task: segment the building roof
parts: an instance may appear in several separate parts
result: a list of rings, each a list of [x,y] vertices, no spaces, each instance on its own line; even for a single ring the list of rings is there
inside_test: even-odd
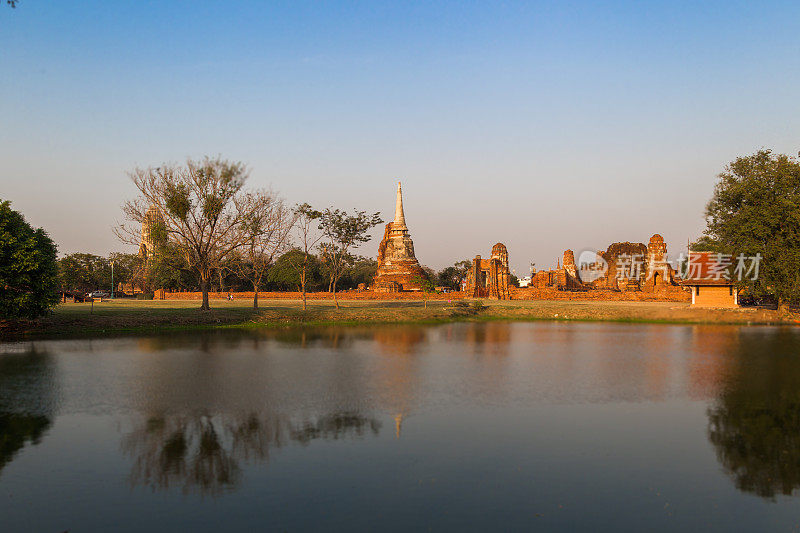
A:
[[[731,277],[732,269],[732,255],[719,254],[715,252],[689,252],[688,257],[688,262],[686,271],[680,283],[686,286],[729,286],[733,284]]]

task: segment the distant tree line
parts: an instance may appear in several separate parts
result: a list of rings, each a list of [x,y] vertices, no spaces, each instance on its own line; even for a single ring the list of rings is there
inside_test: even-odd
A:
[[[173,261],[159,261],[158,256],[148,261],[138,254],[122,253],[113,253],[106,257],[87,253],[72,253],[58,259],[58,286],[60,290],[83,293],[98,291],[110,292],[113,284],[116,291],[121,286],[130,291],[151,292],[157,289],[198,292],[200,288],[198,281]],[[266,292],[301,291],[301,271],[295,266],[303,261],[305,254],[300,248],[293,247],[270,263],[262,280],[257,285],[259,291]],[[247,260],[236,255],[212,270],[209,292],[250,292],[254,290],[251,279],[240,273],[250,268]],[[362,284],[370,288],[378,266],[376,259],[357,255],[348,254],[342,258],[342,266],[337,278],[337,291],[356,289]],[[333,291],[333,274],[323,248],[307,255],[306,288],[309,292]],[[437,272],[424,266],[425,280],[435,287],[443,287],[452,290],[459,290],[467,271],[468,261],[462,261]]]

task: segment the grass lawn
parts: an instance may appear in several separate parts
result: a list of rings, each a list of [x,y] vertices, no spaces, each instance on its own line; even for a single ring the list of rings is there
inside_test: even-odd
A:
[[[68,336],[73,337],[112,334],[210,328],[276,328],[327,325],[347,325],[381,323],[433,323],[455,321],[502,320],[576,320],[679,323],[722,323],[745,324],[797,323],[796,316],[780,321],[775,311],[756,309],[720,310],[691,308],[687,303],[577,300],[521,300],[503,301],[483,300],[479,309],[471,301],[451,302],[444,300],[428,301],[427,308],[422,300],[343,300],[338,311],[331,300],[308,300],[308,310],[304,313],[301,301],[283,299],[259,300],[260,309],[253,309],[251,300],[211,300],[212,311],[199,311],[200,301],[168,300],[141,301],[124,299],[104,302],[60,304],[50,316],[0,333],[4,338]]]

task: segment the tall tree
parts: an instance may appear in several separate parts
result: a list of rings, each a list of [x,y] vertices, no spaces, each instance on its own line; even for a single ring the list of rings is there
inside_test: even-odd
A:
[[[56,260],[56,246],[43,229],[35,229],[29,225],[21,214],[10,207],[10,201],[0,201],[0,319],[36,318],[47,313],[58,301],[58,274]]]
[[[296,206],[293,212],[295,216],[296,242],[297,247],[302,253],[287,257],[293,267],[299,274],[300,286],[302,296],[303,310],[307,311],[307,300],[306,291],[309,269],[312,263],[313,256],[311,252],[324,235],[314,227],[322,216],[321,212],[312,208],[307,202]]]
[[[330,271],[335,305],[339,309],[339,305],[336,293],[337,282],[347,265],[350,250],[356,248],[361,244],[368,242],[372,238],[367,232],[375,226],[383,222],[379,212],[370,215],[363,211],[356,210],[353,214],[349,214],[345,211],[328,208],[321,214],[319,227],[326,239],[325,250],[327,265]]]
[[[238,254],[237,260],[233,262],[237,274],[251,283],[254,291],[253,307],[258,309],[258,293],[267,272],[276,256],[286,250],[289,245],[289,236],[295,220],[295,214],[284,205],[283,201],[270,191],[260,191],[252,194],[251,204],[255,207],[246,217],[239,231],[243,233],[242,237],[243,245]]]
[[[800,303],[800,160],[784,155],[777,155],[768,150],[761,150],[752,155],[741,157],[730,163],[718,177],[713,196],[706,208],[707,229],[699,244],[704,248],[735,256],[742,254],[747,257],[761,256],[757,280],[752,275],[733,278],[739,288],[746,288],[755,295],[770,293],[778,300],[780,310],[784,311],[789,303]],[[732,259],[736,266],[736,256]]]
[[[185,259],[198,280],[202,294],[202,310],[210,309],[208,293],[214,270],[235,250],[244,245],[246,233],[240,230],[255,210],[254,197],[242,189],[249,174],[242,163],[207,157],[200,161],[188,160],[185,166],[166,165],[147,169],[136,169],[129,175],[139,192],[139,197],[124,204],[123,209],[129,223],[118,226],[117,235],[126,242],[138,243],[141,225],[146,219],[147,211],[153,206],[159,215],[158,228]]]

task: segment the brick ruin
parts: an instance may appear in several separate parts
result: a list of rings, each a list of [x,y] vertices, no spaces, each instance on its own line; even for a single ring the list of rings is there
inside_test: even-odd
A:
[[[535,272],[532,276],[531,286],[539,288],[556,288],[560,290],[578,290],[601,289],[653,292],[678,288],[674,270],[666,261],[667,247],[662,236],[655,233],[650,239],[648,244],[627,242],[612,243],[605,251],[597,252],[597,261],[591,265],[580,265],[580,270],[576,267],[573,250],[565,250],[563,258],[563,264],[559,263],[556,269]],[[585,281],[581,277],[581,270],[596,271],[604,265],[606,269],[598,279],[591,279],[584,273]]]
[[[504,244],[498,243],[493,246],[490,259],[486,260],[477,255],[472,261],[471,267],[467,274],[465,293],[467,297],[486,297],[503,300],[510,300],[509,283],[510,274],[507,248]]]
[[[539,288],[545,288],[549,287],[556,288],[560,290],[586,290],[579,277],[576,266],[573,251],[568,249],[563,253],[563,266],[560,262],[555,270],[544,270],[533,273],[531,280],[531,286]]]
[[[165,239],[163,233],[158,231],[158,226],[163,226],[164,222],[158,209],[155,205],[151,205],[145,213],[141,225],[141,235],[138,255],[143,259],[147,261],[151,260],[159,246],[165,244]]]
[[[378,267],[373,283],[373,289],[377,292],[399,292],[405,290],[420,290],[421,286],[418,279],[426,276],[415,256],[413,243],[406,225],[403,207],[401,185],[398,181],[395,217],[393,221],[386,224],[384,235],[378,250]]]

